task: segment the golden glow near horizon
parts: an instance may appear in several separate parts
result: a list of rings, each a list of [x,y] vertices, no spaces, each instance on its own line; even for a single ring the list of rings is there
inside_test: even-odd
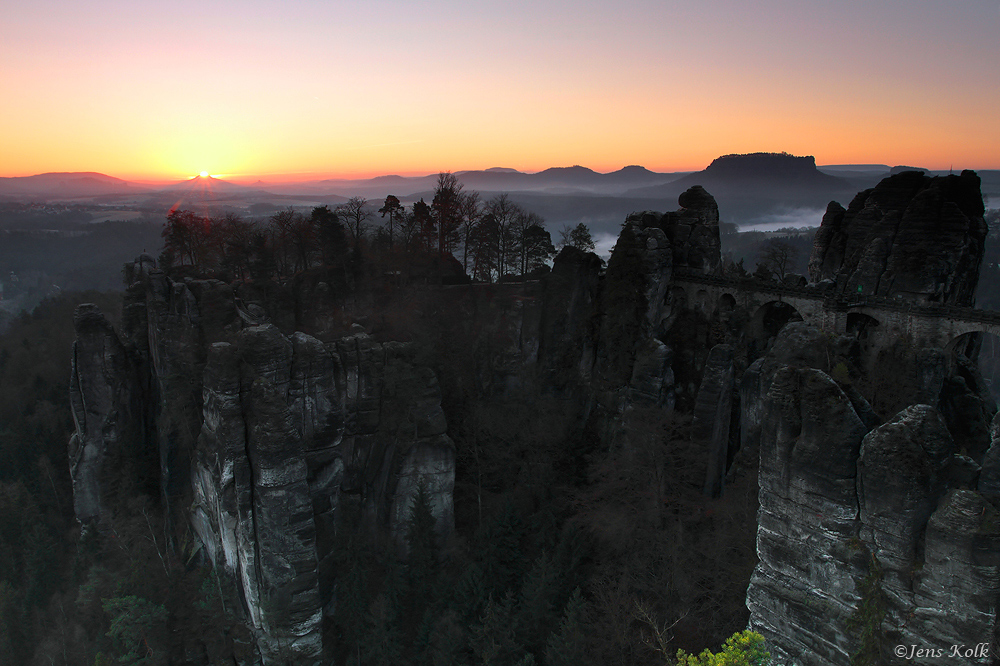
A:
[[[650,0],[568,3],[551,0],[471,3],[437,0],[421,3],[381,0],[365,3],[259,0],[238,3],[43,0],[7,7],[0,29],[0,81],[6,101],[0,108],[0,177],[54,171],[97,171],[128,179],[182,179],[212,164],[217,172],[238,176],[296,174],[315,177],[429,173],[504,166],[526,171],[578,164],[603,172],[638,163],[656,171],[699,170],[721,154],[766,151],[815,155],[819,164],[860,163],[906,164],[931,168],[1000,168],[1000,67],[1000,7],[995,0],[825,3],[784,0],[707,0],[697,3]]]

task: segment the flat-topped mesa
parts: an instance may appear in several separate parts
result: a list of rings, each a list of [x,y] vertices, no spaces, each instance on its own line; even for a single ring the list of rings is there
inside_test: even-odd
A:
[[[845,210],[839,203],[831,202],[816,234],[809,269],[811,281],[835,280],[840,291],[852,294],[907,297],[922,302],[968,306],[972,305],[987,233],[980,179],[975,172],[966,170],[957,176],[930,177],[919,171],[906,171],[883,179],[876,187],[859,193]]]
[[[812,177],[817,173],[815,157],[811,156],[796,156],[786,153],[770,153],[763,152],[746,154],[731,154],[718,157],[704,170],[706,174],[731,177],[751,178],[757,176],[793,178]]]

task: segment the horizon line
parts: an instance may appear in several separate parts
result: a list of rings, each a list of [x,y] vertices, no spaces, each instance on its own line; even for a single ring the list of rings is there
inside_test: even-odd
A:
[[[427,178],[443,173],[461,174],[466,173],[484,173],[494,170],[505,170],[523,175],[535,175],[553,169],[583,168],[599,175],[609,175],[631,167],[638,167],[659,175],[669,175],[693,173],[704,170],[707,166],[697,169],[679,169],[668,171],[658,171],[633,163],[608,171],[601,171],[578,164],[563,166],[551,166],[538,170],[525,171],[512,167],[497,166],[478,169],[471,169],[366,173],[351,175],[317,170],[311,171],[223,173],[210,173],[208,177],[231,182],[239,181],[272,179],[290,182],[333,180],[348,181],[362,181],[385,177],[397,177],[411,179]],[[71,175],[94,174],[134,183],[174,183],[190,181],[201,177],[198,172],[189,176],[173,175],[149,175],[117,176],[103,171],[88,170],[52,170],[20,175],[3,175],[2,179],[28,178],[50,175]],[[884,163],[861,162],[857,163],[841,162],[834,164],[817,164],[815,168],[850,167],[885,167],[889,170],[907,165],[892,165]],[[950,164],[946,167],[932,167],[916,166],[912,167],[930,172],[946,172],[959,173],[969,167],[957,168]],[[1000,168],[979,167],[970,169],[974,171],[992,171]]]

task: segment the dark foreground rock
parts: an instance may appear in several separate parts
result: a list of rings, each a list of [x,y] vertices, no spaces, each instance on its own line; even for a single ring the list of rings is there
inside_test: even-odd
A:
[[[859,193],[846,210],[835,202],[831,203],[816,234],[809,269],[812,282],[834,279],[840,289],[852,294],[900,296],[932,303],[971,305],[978,278],[987,233],[979,176],[973,171],[963,171],[960,176],[930,177],[918,171],[905,171],[882,180],[876,187]]]
[[[362,332],[326,343],[303,333],[284,334],[273,325],[240,318],[231,288],[213,281],[177,283],[152,270],[128,294],[122,340],[94,306],[79,307],[71,395],[77,430],[69,444],[77,519],[100,526],[116,503],[120,476],[147,480],[150,494],[161,493],[168,520],[189,522],[207,559],[232,573],[237,582],[245,614],[265,663],[325,664],[332,648],[323,644],[322,619],[334,611],[336,581],[334,542],[338,527],[345,522],[372,533],[386,533],[401,548],[411,503],[422,485],[426,490],[441,539],[453,530],[454,447],[447,435],[438,382],[432,370],[417,363],[409,344],[377,343]]]
[[[822,345],[800,323],[783,329],[770,354],[750,368],[744,378],[744,432],[760,441],[759,563],[747,592],[751,627],[763,633],[778,665],[847,666],[858,654],[881,655],[875,663],[908,663],[893,654],[896,645],[917,645],[948,654],[952,646],[994,643],[1000,594],[1000,515],[988,496],[993,480],[980,480],[982,492],[972,489],[979,467],[975,461],[960,455],[940,413],[929,405],[910,406],[877,428],[860,416],[850,396],[820,369]],[[987,655],[967,658],[962,663],[993,663]]]

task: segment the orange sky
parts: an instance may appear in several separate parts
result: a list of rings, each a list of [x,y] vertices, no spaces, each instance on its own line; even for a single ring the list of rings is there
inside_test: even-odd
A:
[[[657,171],[699,170],[720,154],[776,150],[815,155],[819,164],[866,163],[904,164],[929,168],[1000,168],[1000,4],[996,0],[841,2],[779,0],[676,2],[662,0],[481,2],[369,0],[364,3],[313,1],[174,2],[38,0],[6,6],[0,28],[0,177],[54,171],[97,171],[124,178],[187,178],[203,170],[229,178],[297,173],[307,177],[429,173],[504,166],[526,171],[579,164],[604,172],[637,163]]]

